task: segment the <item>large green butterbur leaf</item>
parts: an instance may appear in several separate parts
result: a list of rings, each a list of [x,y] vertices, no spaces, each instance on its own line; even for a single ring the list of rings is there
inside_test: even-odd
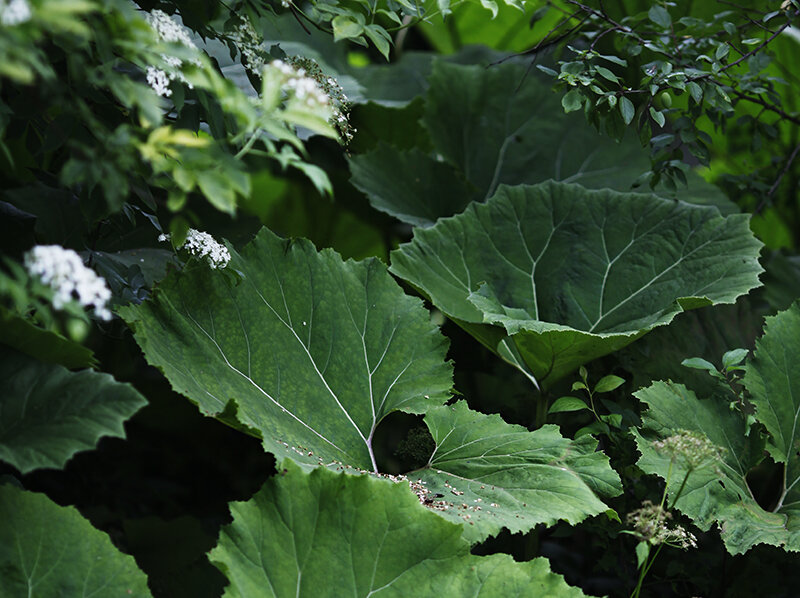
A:
[[[418,413],[447,399],[451,385],[451,366],[444,360],[447,344],[419,300],[405,295],[380,261],[345,262],[332,250],[317,252],[308,240],[285,241],[265,229],[239,254],[234,252],[226,273],[199,267],[166,277],[151,301],[120,311],[131,325],[148,361],[162,370],[177,391],[186,395],[208,414],[219,415],[234,400],[239,421],[262,436],[266,451],[312,465],[337,461],[365,469],[375,469],[371,438],[381,420],[394,410]],[[228,272],[237,271],[238,281]]]
[[[91,371],[71,372],[62,366],[42,363],[26,355],[0,345],[0,377],[4,389],[0,397],[0,460],[8,462],[24,473],[40,468],[60,468],[77,452],[94,448],[101,436],[125,437],[123,422],[146,404],[146,400],[130,385],[116,382],[110,375]]]
[[[426,468],[407,474],[411,479],[424,481],[430,496],[438,496],[431,505],[443,516],[458,523],[466,523],[464,534],[467,539],[477,542],[497,533],[504,527],[513,532],[526,531],[541,523],[553,524],[562,519],[574,524],[590,516],[605,512],[609,508],[595,495],[614,496],[622,492],[620,481],[604,454],[596,451],[597,441],[588,435],[573,441],[562,437],[555,426],[549,425],[532,432],[520,426],[506,424],[498,415],[487,416],[470,410],[460,401],[454,405],[432,408],[424,417],[437,446]]]
[[[510,185],[539,183],[550,179],[577,183],[590,188],[611,188],[626,192],[650,165],[647,156],[636,139],[630,138],[618,143],[594,130],[582,114],[564,114],[557,95],[525,65],[509,63],[487,67],[476,65],[466,66],[437,61],[434,65],[425,99],[425,112],[421,122],[429,134],[435,151],[430,155],[416,149],[404,150],[383,144],[371,151],[349,159],[353,184],[367,195],[373,207],[415,226],[430,226],[439,218],[459,213],[472,201],[483,201],[494,193],[502,183]],[[737,209],[715,188],[690,173],[688,190],[681,189],[678,196],[693,203],[716,205],[727,214]]]
[[[416,229],[414,240],[393,252],[391,271],[421,290],[433,303],[489,347],[546,386],[574,370],[579,365],[623,347],[657,326],[667,324],[679,311],[719,303],[729,303],[758,285],[760,243],[751,235],[746,215],[721,216],[716,208],[695,206],[650,195],[587,190],[580,186],[551,182],[533,186],[503,187],[485,204],[472,204],[461,215],[441,220],[431,229]]]
[[[784,464],[784,485],[796,500],[800,501],[800,355],[800,305],[796,301],[789,309],[773,317],[766,317],[765,334],[757,342],[753,358],[748,362],[744,383],[751,395],[751,400],[756,408],[756,417],[766,428],[770,435],[767,449],[775,461]],[[782,496],[781,501],[785,503],[794,502]],[[793,506],[800,514],[800,502]]]
[[[10,485],[0,485],[0,595],[6,598],[90,597],[150,596],[146,575],[137,568],[133,557],[118,552],[106,534],[97,530],[72,507],[61,507],[43,495],[24,491]]]
[[[788,550],[800,551],[800,515],[796,506],[800,500],[800,490],[794,488],[788,495],[783,507],[774,512],[766,510],[756,501],[747,484],[746,474],[763,459],[763,444],[755,432],[746,438],[743,417],[728,408],[728,396],[714,396],[701,400],[690,390],[679,384],[659,382],[634,394],[649,406],[644,416],[642,432],[633,432],[642,456],[637,465],[646,472],[669,478],[668,490],[672,503],[688,472],[687,461],[677,456],[673,463],[671,454],[656,450],[654,443],[684,430],[701,434],[723,449],[722,460],[692,470],[674,506],[693,519],[694,523],[704,531],[717,524],[726,547],[733,554],[742,554],[758,543],[784,547]]]
[[[224,595],[229,598],[260,597],[395,597],[444,598],[518,596],[578,597],[585,595],[578,589],[567,586],[562,577],[551,572],[545,558],[517,564],[505,554],[479,558],[470,554],[470,544],[461,537],[461,529],[426,510],[405,486],[367,476],[336,474],[321,467],[306,475],[289,462],[283,472],[272,479],[248,502],[232,504],[233,522],[222,529],[220,541],[209,557],[231,581]]]
[[[800,432],[797,427],[800,390],[800,371],[797,366],[800,348],[800,306],[796,302],[790,309],[766,320],[765,334],[757,343],[753,357],[748,363],[744,383],[756,408],[756,417],[769,432],[766,447],[775,461],[783,464],[783,474],[775,505],[766,510],[755,499],[747,484],[746,473],[763,459],[764,443],[755,431],[746,436],[743,417],[728,408],[730,397],[723,394],[702,400],[681,385],[659,382],[635,394],[650,407],[644,416],[644,428],[636,437],[642,456],[638,465],[647,472],[670,478],[669,491],[676,494],[687,472],[686,463],[677,457],[669,473],[671,457],[655,450],[653,443],[683,429],[703,434],[724,450],[721,462],[715,467],[702,467],[691,472],[676,504],[679,509],[691,517],[700,528],[707,529],[716,521],[729,551],[735,554],[744,552],[759,543],[781,546],[790,551],[800,551]]]
[[[353,183],[370,198],[372,206],[414,226],[429,226],[443,215],[449,215],[462,211],[471,200],[473,191],[454,168],[443,162],[434,161],[424,153],[416,149],[401,151],[381,142],[376,149],[364,155],[355,157],[350,160]]]

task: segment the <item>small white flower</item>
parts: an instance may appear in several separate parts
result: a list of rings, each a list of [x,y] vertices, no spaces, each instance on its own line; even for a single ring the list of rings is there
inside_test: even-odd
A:
[[[148,22],[162,41],[169,43],[179,43],[189,48],[196,49],[196,46],[191,39],[188,29],[182,26],[173,20],[164,12],[157,9],[148,14],[146,18]]]
[[[152,66],[147,66],[146,77],[147,82],[159,96],[168,97],[172,95],[172,91],[169,87],[170,79],[165,72]]]
[[[307,105],[311,107],[324,107],[328,105],[330,98],[320,87],[315,79],[307,76],[305,69],[301,68],[297,69],[289,64],[279,60],[273,60],[268,66],[279,71],[283,76],[283,88],[289,93],[299,100],[304,100]]]
[[[32,16],[31,8],[27,0],[0,0],[0,23],[4,26],[14,26],[28,21]]]
[[[104,320],[110,320],[112,316],[106,305],[112,297],[104,279],[85,266],[79,255],[75,251],[56,245],[34,247],[24,255],[24,265],[31,276],[38,278],[55,292],[52,303],[56,309],[60,309],[68,302],[76,299],[83,307],[93,307],[97,316]]]
[[[165,64],[170,68],[166,71],[152,66],[147,67],[146,76],[147,82],[160,97],[171,97],[172,91],[168,88],[171,81],[177,80],[185,84],[192,90],[192,84],[188,81],[181,70],[184,65],[183,60],[177,57],[162,54],[161,57]],[[178,43],[190,49],[197,51],[197,47],[191,39],[189,30],[171,19],[167,14],[160,10],[154,10],[145,17],[147,21],[156,33],[160,41],[168,43]],[[199,66],[201,64],[199,60],[193,58],[190,62]]]
[[[231,258],[229,251],[225,246],[217,242],[210,234],[193,229],[189,229],[185,243],[181,247],[185,248],[193,255],[200,258],[206,257],[209,266],[213,269],[222,268],[226,267]],[[169,234],[162,234],[157,238],[161,242],[167,241],[171,238]]]
[[[232,32],[231,37],[242,55],[245,68],[255,75],[260,77],[263,69],[266,64],[266,59],[268,54],[264,46],[263,41],[256,31],[251,22],[246,16],[240,16],[240,23]]]

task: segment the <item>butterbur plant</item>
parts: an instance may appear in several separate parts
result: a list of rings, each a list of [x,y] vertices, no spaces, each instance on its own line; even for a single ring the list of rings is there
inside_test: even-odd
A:
[[[38,598],[61,596],[455,598],[549,597],[794,596],[798,583],[800,289],[794,201],[783,201],[800,176],[796,156],[795,4],[751,9],[695,3],[456,2],[299,3],[90,0],[0,1],[0,596]],[[764,136],[758,153],[739,139],[757,129]],[[730,192],[734,180],[749,192]]]
[[[656,452],[669,457],[669,466],[665,480],[666,485],[658,506],[647,499],[641,507],[628,513],[626,520],[633,533],[639,540],[636,548],[637,564],[639,571],[639,577],[631,597],[640,597],[643,582],[663,546],[687,549],[698,547],[696,537],[680,525],[669,525],[672,514],[667,507],[667,490],[670,486],[674,464],[678,463],[683,472],[683,478],[678,487],[670,496],[673,506],[680,497],[694,471],[704,467],[710,467],[719,472],[715,465],[721,458],[721,449],[717,447],[704,435],[695,431],[677,430],[674,434],[653,442],[651,446]],[[650,551],[655,547],[655,553]]]

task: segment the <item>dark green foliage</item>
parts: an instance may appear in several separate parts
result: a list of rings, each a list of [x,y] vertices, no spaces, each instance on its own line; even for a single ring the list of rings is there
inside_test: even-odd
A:
[[[795,596],[800,538],[798,434],[800,295],[798,182],[800,178],[798,0],[747,4],[629,0],[327,1],[0,0],[0,595],[12,597],[153,595],[159,598],[374,596]]]

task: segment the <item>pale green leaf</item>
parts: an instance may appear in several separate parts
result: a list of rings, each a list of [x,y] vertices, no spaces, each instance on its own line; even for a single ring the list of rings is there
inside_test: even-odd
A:
[[[594,392],[601,393],[609,392],[624,384],[625,380],[620,377],[612,375],[607,375],[600,379],[594,387]]]
[[[643,541],[638,543],[635,549],[637,560],[637,566],[640,570],[646,562],[650,552],[650,545],[646,542]]]
[[[596,72],[604,78],[614,83],[619,83],[619,79],[613,72],[606,68],[601,66],[595,66]]]
[[[519,596],[579,597],[585,595],[577,588],[568,587],[561,576],[551,572],[544,558],[516,564],[508,555],[471,556],[469,543],[461,537],[461,528],[426,510],[404,482],[394,483],[369,476],[337,474],[320,467],[306,475],[289,462],[250,501],[231,504],[232,523],[222,528],[218,545],[210,552],[210,559],[230,580],[224,598],[338,598],[342,596],[357,598],[445,598]]]
[[[718,303],[729,303],[758,285],[760,243],[751,235],[746,215],[721,216],[717,210],[640,194],[623,194],[608,190],[593,191],[574,185],[551,182],[535,186],[502,187],[486,204],[472,204],[460,215],[439,221],[432,229],[416,229],[414,239],[393,252],[391,270],[423,292],[440,309],[507,360],[507,352],[496,344],[503,333],[532,375],[546,387],[586,362],[624,347],[657,326],[669,323],[680,311]]]
[[[692,358],[684,359],[681,363],[683,366],[694,369],[704,370],[717,377],[721,377],[721,375],[715,366],[711,363],[703,358],[696,357]]]
[[[728,351],[722,355],[722,366],[727,369],[738,365],[748,356],[748,350],[740,348]]]
[[[220,170],[201,170],[196,173],[198,186],[210,203],[215,207],[221,211],[231,214],[235,213],[236,207],[236,194],[233,183],[226,174],[226,173]]]
[[[390,46],[391,38],[383,27],[373,24],[371,25],[367,25],[364,29],[364,33],[373,43],[382,55],[388,60],[389,58]]]
[[[633,104],[626,96],[621,96],[619,100],[619,109],[623,119],[626,125],[629,125],[632,121],[634,117],[635,113],[635,109]]]
[[[651,106],[649,112],[652,118],[660,127],[664,127],[666,120],[663,112],[657,110]]]
[[[559,397],[548,409],[548,413],[556,413],[577,411],[584,410],[588,410],[589,408],[585,402],[578,398],[569,396]]]
[[[493,19],[497,17],[498,13],[498,8],[497,3],[492,0],[479,0],[482,7],[490,11],[491,11]]]
[[[561,103],[564,110],[567,113],[579,110],[583,107],[583,99],[579,90],[575,89],[570,89],[562,98]]]
[[[687,82],[687,88],[695,102],[699,103],[702,100],[703,94],[702,88],[697,83],[693,82]]]
[[[7,484],[0,487],[0,596],[11,598],[86,597],[134,596],[138,598],[150,596],[146,575],[137,568],[133,557],[120,553],[106,534],[97,530],[72,507],[59,506],[42,494],[28,492]]]
[[[449,398],[452,366],[445,362],[447,343],[419,300],[405,294],[378,259],[345,262],[331,249],[318,253],[307,240],[282,240],[264,228],[240,253],[231,249],[232,260],[224,271],[212,271],[202,265],[172,274],[162,281],[153,298],[139,306],[123,308],[120,313],[131,325],[148,361],[162,370],[177,391],[192,399],[205,414],[218,415],[233,401],[239,424],[261,436],[266,450],[308,465],[339,461],[365,469],[374,469],[373,435],[381,420],[395,410],[418,413]]]
[[[464,536],[475,543],[507,527],[511,532],[528,531],[541,522],[550,525],[562,520],[574,524],[588,517],[605,512],[609,509],[596,495],[615,496],[622,492],[618,475],[610,468],[607,456],[596,451],[597,441],[588,436],[576,441],[563,438],[553,424],[531,432],[520,426],[507,424],[497,415],[488,416],[469,410],[465,402],[460,401],[453,405],[433,408],[424,417],[437,446],[426,467],[408,474],[409,478],[422,480],[433,495],[443,495],[432,507],[447,519],[465,525]]]
[[[47,364],[0,345],[0,378],[3,382],[3,391],[0,395],[0,459],[9,463],[24,473],[41,468],[61,468],[77,452],[93,449],[102,436],[125,438],[123,423],[146,404],[146,400],[130,385],[117,382],[109,375],[88,370],[73,373],[59,365]]]
[[[348,16],[342,15],[337,15],[331,22],[335,41],[339,41],[345,39],[349,39],[358,38],[364,31],[364,25],[360,23]]]

